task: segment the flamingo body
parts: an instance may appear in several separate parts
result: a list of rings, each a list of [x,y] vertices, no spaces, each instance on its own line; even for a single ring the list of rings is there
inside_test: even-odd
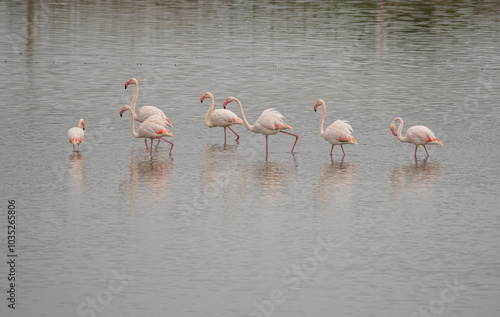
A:
[[[136,115],[135,120],[142,123],[143,122],[151,116],[156,115],[160,115],[166,122],[168,127],[173,127],[170,120],[168,119],[162,110],[154,106],[144,106],[139,109],[139,110]]]
[[[292,128],[283,121],[284,117],[281,113],[273,108],[265,109],[260,116],[253,125],[250,125],[245,117],[241,103],[237,98],[233,97],[228,97],[223,105],[225,109],[228,103],[235,101],[239,104],[240,110],[243,122],[247,129],[253,132],[266,135],[266,161],[268,156],[268,136],[276,134],[280,132],[294,136],[296,139],[291,151],[292,155],[295,146],[298,140],[299,136],[288,132],[281,131],[287,129],[292,130]]]
[[[284,117],[281,113],[273,108],[270,108],[263,111],[259,118],[255,122],[251,131],[258,133],[263,134],[267,136],[276,134],[281,131],[285,129],[293,130],[292,128],[283,121]]]
[[[352,135],[353,130],[351,125],[345,120],[337,120],[326,128],[323,135],[324,139],[333,145],[353,144],[357,144],[357,143]]]
[[[243,121],[233,112],[229,110],[225,109],[216,109],[211,112],[209,119],[211,124],[211,125],[207,127],[228,127],[234,124],[238,124],[243,125]]]
[[[78,152],[79,150],[79,145],[81,144],[84,138],[84,132],[85,126],[84,119],[80,119],[79,122],[78,127],[74,127],[69,129],[68,134],[69,142],[73,144],[73,148],[75,151],[75,145],[77,145],[78,147]]]
[[[415,158],[417,151],[419,145],[423,146],[425,150],[428,158],[429,154],[425,146],[429,144],[436,145],[444,145],[434,134],[427,126],[419,125],[413,126],[407,129],[405,136],[402,136],[403,122],[402,118],[398,117],[390,123],[390,128],[394,136],[397,136],[400,141],[403,142],[412,143],[416,145],[415,152]],[[399,120],[400,124],[396,133],[396,123]]]
[[[322,137],[327,141],[332,144],[330,156],[332,156],[334,145],[340,145],[344,155],[345,156],[343,145],[348,144],[358,144],[352,135],[353,130],[351,125],[345,120],[337,120],[329,126],[323,132],[323,127],[326,110],[326,104],[322,99],[318,99],[314,107],[315,112],[319,106],[323,106],[323,111],[322,116],[320,120],[319,132]]]

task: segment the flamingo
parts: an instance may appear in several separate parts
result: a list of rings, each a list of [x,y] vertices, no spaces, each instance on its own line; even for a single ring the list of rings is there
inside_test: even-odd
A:
[[[160,115],[167,122],[167,126],[173,127],[171,122],[166,116],[162,110],[154,106],[144,106],[140,108],[136,115],[135,110],[136,102],[138,97],[139,89],[138,81],[134,78],[132,78],[125,83],[125,90],[131,84],[135,84],[135,91],[131,106],[134,111],[134,119],[141,123],[145,121],[148,118],[153,115]],[[120,117],[125,110],[123,107],[120,112]],[[146,147],[147,146],[146,139],[145,140]],[[158,138],[158,145],[160,141]]]
[[[286,129],[293,130],[290,126],[283,122],[283,115],[279,112],[273,108],[265,109],[260,116],[254,124],[250,125],[245,117],[241,103],[237,98],[233,97],[228,97],[223,105],[224,110],[229,102],[235,101],[238,103],[244,124],[247,128],[249,130],[256,133],[263,134],[266,136],[266,161],[268,156],[268,136],[276,134],[279,132],[294,136],[296,139],[291,151],[292,155],[295,146],[298,140],[299,136],[282,130]]]
[[[123,107],[127,110],[131,111],[131,129],[132,135],[136,138],[147,138],[151,139],[150,155],[152,155],[153,139],[161,139],[172,144],[170,155],[174,144],[170,142],[163,139],[164,136],[173,137],[173,135],[166,127],[167,125],[164,119],[161,115],[153,115],[148,118],[140,125],[137,133],[135,132],[134,123],[134,113],[132,108],[127,105]]]
[[[230,126],[234,124],[239,124],[243,125],[243,121],[233,112],[229,110],[225,109],[219,109],[213,110],[214,104],[214,99],[212,93],[208,92],[200,98],[202,104],[205,98],[210,98],[211,100],[210,106],[205,118],[205,122],[207,127],[211,128],[216,127],[224,127],[224,134],[225,140],[224,145],[226,142],[226,127],[230,129],[237,137],[236,140],[240,138],[239,136]]]
[[[84,134],[85,126],[84,119],[80,119],[79,122],[78,127],[74,127],[70,129],[69,130],[68,132],[69,142],[73,144],[73,148],[75,152],[75,144],[79,145],[78,146],[78,150],[76,151],[79,151],[79,146],[81,142],[82,142],[84,138]]]
[[[353,129],[349,123],[345,120],[337,120],[329,126],[323,132],[323,127],[326,111],[326,107],[325,103],[322,99],[318,99],[314,106],[314,110],[316,113],[318,106],[323,106],[323,111],[322,116],[320,120],[319,131],[320,135],[327,141],[331,143],[332,145],[330,156],[332,156],[334,145],[340,145],[343,152],[343,157],[345,154],[343,147],[344,144],[357,144],[356,140],[352,136]]]
[[[416,157],[418,146],[422,145],[426,152],[428,158],[429,154],[427,150],[425,145],[430,144],[440,145],[443,146],[443,144],[434,134],[428,127],[422,125],[418,125],[408,128],[404,137],[402,135],[403,123],[404,125],[403,118],[397,117],[390,123],[390,128],[394,136],[397,136],[401,142],[405,142],[412,143],[416,145],[415,152],[414,156]],[[400,125],[396,134],[396,121],[400,121]]]

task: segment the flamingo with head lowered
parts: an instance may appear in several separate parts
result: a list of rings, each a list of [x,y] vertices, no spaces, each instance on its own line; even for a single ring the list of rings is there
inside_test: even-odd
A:
[[[298,140],[299,136],[282,130],[287,129],[292,130],[292,128],[283,121],[283,115],[279,112],[272,108],[267,109],[263,111],[261,115],[253,125],[249,124],[244,114],[241,102],[237,98],[233,97],[228,97],[223,105],[225,110],[228,103],[235,101],[239,104],[240,110],[243,122],[247,129],[251,131],[257,133],[266,135],[266,161],[268,156],[268,136],[276,134],[280,132],[294,136],[296,139],[291,151],[292,155],[295,146]]]
[[[131,105],[132,110],[133,108],[134,118],[135,120],[142,123],[148,118],[153,115],[160,115],[166,122],[167,126],[172,127],[172,123],[166,116],[162,110],[154,106],[144,106],[139,109],[138,113],[135,113],[135,109],[139,91],[139,87],[138,82],[135,78],[131,78],[130,80],[125,83],[125,90],[131,84],[135,85],[135,91],[133,99]],[[120,116],[122,116],[123,112],[126,111],[123,107],[120,112]],[[145,138],[145,142],[147,146],[147,144]],[[160,139],[158,139],[159,144]],[[169,143],[173,145],[170,141]]]
[[[318,99],[314,106],[314,110],[316,113],[318,106],[323,106],[323,111],[322,116],[320,120],[319,133],[324,139],[332,144],[330,156],[332,156],[334,145],[340,145],[345,157],[345,153],[343,147],[344,144],[357,144],[356,140],[352,136],[353,129],[352,128],[348,121],[342,120],[337,120],[329,126],[323,132],[323,127],[326,111],[326,107],[325,103],[322,99]]]
[[[402,142],[412,143],[416,145],[415,150],[414,156],[416,157],[418,146],[422,145],[426,152],[428,158],[429,154],[426,148],[427,144],[441,145],[442,147],[443,144],[434,134],[427,126],[419,125],[413,126],[407,129],[405,136],[402,136],[402,131],[404,122],[402,118],[397,117],[390,123],[390,130],[392,131],[393,135],[398,137],[398,139]],[[396,134],[396,123],[398,120],[400,123]]]
[[[78,150],[76,151],[79,151],[79,146],[81,142],[82,142],[84,138],[84,134],[85,126],[84,119],[80,119],[79,122],[78,127],[74,127],[70,129],[69,130],[68,132],[69,142],[73,144],[73,149],[75,152],[75,145],[78,145]]]
[[[234,124],[239,124],[243,125],[243,121],[233,112],[229,110],[225,109],[219,109],[213,110],[214,104],[214,99],[213,95],[209,92],[201,97],[201,103],[203,103],[204,99],[207,98],[211,99],[210,107],[206,115],[205,120],[206,125],[210,128],[217,127],[224,127],[224,141],[225,139],[224,145],[226,142],[226,127],[230,129],[237,137],[236,140],[240,138],[239,136],[230,126]]]
[[[131,131],[132,135],[136,138],[140,138],[151,139],[150,155],[152,155],[153,141],[155,139],[161,139],[167,142],[172,143],[161,138],[167,136],[169,137],[173,137],[173,135],[166,127],[167,125],[163,117],[159,115],[155,115],[151,116],[144,121],[140,126],[137,133],[135,130],[134,125],[134,114],[133,109],[127,105],[123,107],[127,110],[131,111]],[[173,143],[169,153],[170,155],[173,147]]]

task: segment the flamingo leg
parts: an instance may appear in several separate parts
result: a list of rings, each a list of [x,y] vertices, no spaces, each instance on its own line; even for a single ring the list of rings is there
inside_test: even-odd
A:
[[[159,138],[160,141],[160,139],[171,144],[171,149],[169,153],[170,156],[174,145],[172,142],[165,140],[167,139]]]
[[[159,145],[161,137],[160,139],[159,137],[158,141],[157,146]]]
[[[226,127],[224,127],[224,144],[226,144]]]
[[[268,158],[268,135],[266,135],[266,162]]]
[[[334,145],[332,145],[330,156],[332,157],[332,156]]]
[[[417,153],[418,145],[416,145],[415,152],[414,156],[416,157]]]
[[[234,130],[229,127],[228,128],[237,136],[236,140],[238,140],[240,137]]]
[[[423,145],[424,148],[426,152],[427,156],[428,158],[429,156],[429,154],[427,150],[425,145]]]
[[[296,139],[294,145],[293,145],[291,153],[293,153],[294,148],[298,140],[299,136],[294,134],[283,131],[280,131],[280,132],[290,135],[294,136]]]
[[[341,148],[343,152],[343,156],[345,156],[345,152],[344,151],[343,146],[341,143]]]
[[[144,139],[146,147],[146,150],[148,145],[147,144],[147,139],[145,137]]]
[[[153,141],[152,137],[151,140],[151,145],[150,152],[150,156],[152,156]]]

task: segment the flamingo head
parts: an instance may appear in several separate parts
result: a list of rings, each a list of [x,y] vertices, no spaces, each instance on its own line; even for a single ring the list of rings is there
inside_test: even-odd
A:
[[[80,119],[79,122],[79,127],[82,126],[82,129],[85,130],[85,124],[84,119]]]
[[[322,99],[318,99],[315,105],[314,106],[314,111],[316,112],[318,107],[321,105],[324,106],[325,104],[323,100]]]
[[[125,105],[120,111],[120,117],[122,117],[123,113],[128,110],[130,110],[130,107],[127,105]]]
[[[225,110],[227,105],[227,104],[237,99],[233,97],[228,97],[224,103],[223,106]]]
[[[396,136],[397,136],[396,129],[396,122],[399,121],[400,121],[400,124],[402,124],[402,119],[400,117],[396,117],[391,123],[390,126],[390,130],[391,130],[393,135]]]
[[[137,81],[135,78],[131,78],[130,80],[125,83],[125,89],[127,89],[127,87],[131,84],[137,85],[138,82]]]
[[[203,96],[201,98],[201,102],[202,104],[205,98],[209,98],[212,99],[213,97],[213,95],[209,92],[208,92]]]

